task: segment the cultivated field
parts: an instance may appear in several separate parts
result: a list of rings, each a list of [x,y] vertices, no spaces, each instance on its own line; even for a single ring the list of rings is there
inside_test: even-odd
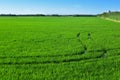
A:
[[[55,80],[119,80],[120,78],[120,23],[110,21],[102,19],[98,17],[0,17],[0,80]]]

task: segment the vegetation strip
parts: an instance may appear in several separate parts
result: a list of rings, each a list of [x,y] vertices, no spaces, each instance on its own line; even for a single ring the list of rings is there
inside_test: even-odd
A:
[[[16,59],[21,58],[40,58],[53,57],[57,57],[70,56],[79,55],[84,54],[84,51],[80,51],[82,52],[71,54],[59,55],[54,55],[42,56],[38,55],[40,56],[13,56],[9,57],[5,56],[0,56],[0,59],[7,58],[18,58]],[[91,51],[87,51],[90,52],[103,52],[103,50],[89,50]],[[105,51],[116,50],[120,49],[120,48],[112,48],[110,49],[105,49],[107,50]]]

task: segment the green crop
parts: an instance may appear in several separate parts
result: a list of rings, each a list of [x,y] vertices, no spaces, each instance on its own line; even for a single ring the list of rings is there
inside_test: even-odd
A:
[[[98,17],[0,17],[0,80],[119,80],[120,78],[120,27],[120,23],[114,22],[107,20],[102,19]]]

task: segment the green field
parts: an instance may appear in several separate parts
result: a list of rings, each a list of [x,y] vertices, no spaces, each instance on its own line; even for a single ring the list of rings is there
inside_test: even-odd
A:
[[[98,17],[0,17],[0,80],[120,80],[120,23],[110,21],[102,19]],[[77,37],[76,36],[80,31],[80,38],[79,38],[81,42],[79,42]],[[88,39],[88,33],[92,34],[90,39]],[[84,46],[88,47],[87,48],[86,53],[84,50]]]

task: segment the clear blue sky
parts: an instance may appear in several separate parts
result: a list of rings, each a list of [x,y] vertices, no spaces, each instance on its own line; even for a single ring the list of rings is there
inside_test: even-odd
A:
[[[36,13],[43,14],[96,14],[104,12],[109,10],[114,11],[120,11],[120,0],[0,0],[0,14],[2,13],[6,13],[6,14],[10,13],[15,14],[38,14]]]

